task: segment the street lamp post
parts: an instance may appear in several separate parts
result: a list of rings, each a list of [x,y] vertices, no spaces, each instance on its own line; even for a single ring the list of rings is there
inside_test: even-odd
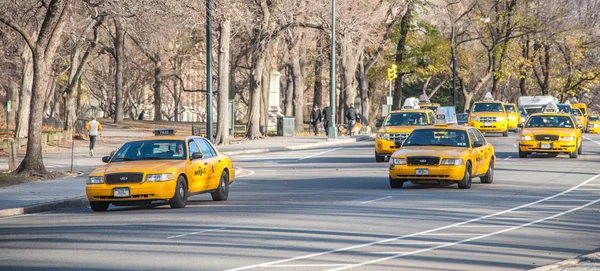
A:
[[[206,137],[209,141],[213,142],[213,122],[212,99],[212,38],[211,11],[210,0],[206,0],[206,35],[207,43],[206,47],[207,69],[206,68],[207,74],[206,78],[207,82],[207,122],[206,126],[207,130],[206,133]]]
[[[336,96],[335,85],[335,61],[336,57],[335,48],[336,44],[335,37],[336,37],[335,30],[335,0],[332,0],[332,19],[331,42],[331,57],[330,80],[330,108],[331,114],[330,119],[331,117],[330,126],[326,128],[328,129],[328,139],[335,139],[337,136],[337,132],[335,123],[336,121],[335,117],[336,113],[336,104],[335,106],[336,99],[335,94]]]

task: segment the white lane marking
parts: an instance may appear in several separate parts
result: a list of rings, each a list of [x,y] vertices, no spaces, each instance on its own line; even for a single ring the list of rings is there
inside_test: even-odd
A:
[[[515,144],[513,144],[513,147],[517,147],[517,145]]]
[[[401,257],[417,254],[434,250],[448,247],[481,239],[493,236],[507,232],[519,229],[543,222],[547,220],[553,219],[572,212],[585,208],[593,204],[600,202],[600,199],[594,201],[578,207],[562,212],[557,214],[520,225],[487,234],[482,235],[467,239],[434,247],[406,253],[399,254],[387,257],[374,260],[366,261],[361,263],[349,265],[342,268],[329,269],[328,271],[334,271],[353,268],[367,265],[384,261]]]
[[[424,234],[424,236],[477,236],[482,234],[478,234],[460,233],[427,233],[429,234]]]
[[[584,138],[595,143],[595,144],[600,145],[600,142],[594,140],[585,136],[582,137]]]
[[[364,201],[360,203],[362,204],[369,203],[382,200],[387,199],[393,197],[391,196],[387,196],[382,198],[381,198],[368,201]]]
[[[287,268],[306,267],[333,267],[346,266],[349,264],[300,264],[296,265],[274,265],[266,266],[264,267],[281,268]]]
[[[505,161],[510,159],[512,156],[508,156],[508,157],[504,159]]]
[[[299,161],[311,158],[317,156],[327,153],[335,151],[342,149],[344,148],[342,147],[338,148],[337,148],[321,152],[304,157],[296,160],[297,161]]]
[[[253,172],[255,171],[244,169],[250,173],[240,176],[236,176],[236,179],[239,178],[250,176],[255,174],[255,172]]]
[[[456,226],[459,228],[487,228],[504,227],[511,227],[507,225],[462,225],[460,226]]]
[[[374,245],[396,241],[430,233],[450,228],[475,222],[494,217],[534,205],[566,194],[600,177],[600,175],[597,175],[573,187],[562,192],[536,201],[509,209],[469,220],[452,224],[445,226],[424,231],[407,235],[395,237],[367,243],[315,253],[279,260],[263,263],[245,266],[226,270],[229,271],[233,271],[244,270],[272,265],[320,256],[333,253],[371,246]],[[588,206],[592,204],[591,202],[583,206]],[[470,240],[478,240],[472,238]],[[390,259],[397,257],[396,255]],[[441,245],[440,248],[445,246]]]
[[[591,202],[591,200],[587,200],[573,199],[552,199],[554,200],[550,200],[548,201],[555,202]]]
[[[172,236],[167,237],[167,239],[170,239],[182,237],[186,236],[199,234],[207,232],[222,230],[226,228],[227,227],[220,227],[218,228],[208,229],[196,232],[189,233]]]

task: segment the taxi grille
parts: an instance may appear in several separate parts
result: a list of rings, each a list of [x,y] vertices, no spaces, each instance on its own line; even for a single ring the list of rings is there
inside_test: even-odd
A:
[[[559,137],[558,135],[535,135],[535,140],[538,141],[558,141]]]
[[[143,173],[117,173],[115,174],[108,174],[105,176],[105,180],[106,184],[116,184],[135,183],[139,183],[142,181],[143,177]]]
[[[440,160],[440,158],[438,157],[408,157],[407,160],[407,164],[410,165],[438,165]]]
[[[482,122],[497,122],[497,117],[490,117],[482,116],[484,117],[479,117],[479,120]]]
[[[409,133],[391,133],[390,135],[389,133],[390,139],[390,141],[402,140],[403,141],[408,137]]]

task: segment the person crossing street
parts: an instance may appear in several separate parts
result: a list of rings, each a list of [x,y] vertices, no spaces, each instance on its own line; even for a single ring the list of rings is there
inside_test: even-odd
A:
[[[321,121],[322,117],[322,114],[320,110],[318,105],[315,104],[312,111],[311,112],[311,116],[310,121],[311,119],[311,125],[313,129],[315,137],[316,136],[318,135],[319,125]]]
[[[94,150],[96,139],[98,135],[100,130],[102,130],[102,125],[97,121],[95,117],[93,117],[91,121],[89,121],[86,125],[86,129],[88,132],[89,137],[90,141],[89,148],[89,155],[92,156],[94,155]]]

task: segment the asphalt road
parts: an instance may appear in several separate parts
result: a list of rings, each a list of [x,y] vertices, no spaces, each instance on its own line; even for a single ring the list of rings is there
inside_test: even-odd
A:
[[[524,270],[594,252],[600,248],[600,135],[586,135],[583,154],[577,159],[569,159],[567,154],[552,159],[542,156],[519,159],[516,150],[516,134],[507,138],[491,136],[487,139],[495,146],[498,160],[493,184],[480,184],[476,178],[470,190],[458,189],[456,185],[442,186],[405,184],[403,189],[393,190],[388,187],[388,163],[374,163],[372,140],[339,147],[298,151],[234,156],[234,164],[246,170],[246,175],[237,179],[226,202],[213,202],[208,195],[194,196],[185,209],[171,209],[163,204],[148,208],[134,207],[113,207],[106,213],[95,213],[88,209],[65,210],[0,219],[0,270],[316,270]]]

